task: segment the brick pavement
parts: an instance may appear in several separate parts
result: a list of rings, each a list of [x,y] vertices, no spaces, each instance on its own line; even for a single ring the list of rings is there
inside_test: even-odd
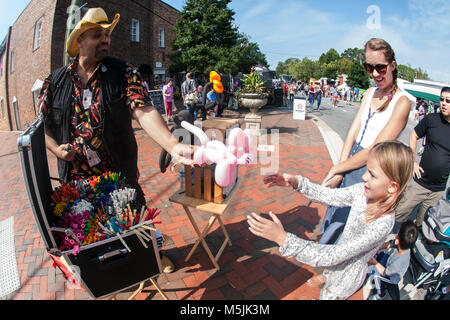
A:
[[[167,200],[178,188],[177,175],[168,170],[164,175],[159,170],[158,163],[160,148],[138,127],[136,132],[139,148],[140,181],[148,199],[152,199],[152,205],[162,209],[160,230],[169,238],[164,250],[176,265],[176,271],[170,274],[158,276],[158,283],[170,299],[197,300],[220,299],[255,300],[309,300],[319,298],[319,289],[307,286],[306,280],[316,274],[314,269],[294,260],[280,257],[274,243],[253,236],[248,229],[245,216],[253,211],[264,213],[271,211],[279,217],[287,230],[305,238],[316,239],[326,206],[314,203],[308,206],[308,201],[299,194],[283,188],[265,188],[262,184],[261,170],[268,167],[273,161],[239,168],[239,175],[244,178],[243,182],[223,217],[224,223],[234,245],[226,247],[219,261],[221,269],[217,272],[202,247],[197,249],[189,262],[185,263],[184,259],[195,242],[195,232],[181,206]],[[61,272],[53,268],[52,261],[44,249],[43,241],[35,224],[23,181],[17,151],[18,132],[0,132],[0,138],[3,142],[0,146],[0,221],[15,215],[15,247],[21,287],[5,299],[20,300],[84,300],[89,298],[86,292],[68,287]],[[279,109],[265,109],[260,111],[263,116],[263,129],[279,129],[280,144],[275,152],[279,154],[279,167],[281,172],[300,173],[317,182],[322,181],[332,164],[328,151],[318,129],[312,120],[294,121],[290,111]],[[213,253],[217,252],[223,240],[223,234],[215,224],[206,239]],[[135,297],[139,300],[157,300],[162,299],[148,282],[143,292]],[[193,209],[194,216],[202,229],[207,223],[208,215]],[[56,177],[55,158],[49,153],[50,175]],[[132,290],[117,295],[119,299],[126,299]],[[351,298],[362,299],[362,289]],[[234,112],[230,117],[241,117],[245,115]]]

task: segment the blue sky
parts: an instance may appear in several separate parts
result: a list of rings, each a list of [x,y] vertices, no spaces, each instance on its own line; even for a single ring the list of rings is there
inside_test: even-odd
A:
[[[450,0],[408,0],[388,1],[362,0],[356,1],[342,0],[338,1],[334,0],[309,1],[303,0],[232,0],[230,7],[235,13],[235,22],[239,27],[239,31],[248,34],[251,40],[258,43],[261,50],[266,56],[271,68],[275,69],[278,61],[284,61],[290,57],[318,59],[319,55],[333,47],[340,53],[347,48],[362,47],[370,37],[381,37],[388,41],[395,50],[398,63],[423,68],[433,80],[450,82],[450,65],[447,51],[450,46]],[[12,25],[29,1],[25,0],[6,1],[0,0],[0,40],[5,37],[8,26]],[[186,0],[163,0],[181,11]],[[367,12],[372,5],[379,10],[379,15],[372,11]],[[378,25],[374,17],[380,17]]]

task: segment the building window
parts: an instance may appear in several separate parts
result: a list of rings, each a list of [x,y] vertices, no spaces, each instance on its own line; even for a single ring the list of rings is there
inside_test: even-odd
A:
[[[10,73],[13,73],[14,71],[14,51],[11,52],[11,56],[10,60],[11,58],[10,65]]]
[[[163,48],[165,47],[164,32],[164,28],[159,28],[158,37],[158,41],[159,47]]]
[[[20,117],[19,115],[18,102],[16,97],[14,97],[12,102],[14,114],[14,118],[15,122],[16,130],[19,131],[21,130]]]
[[[4,106],[4,100],[2,96],[0,99],[1,110],[2,118],[4,119],[6,116]]]
[[[42,17],[36,22],[35,26],[34,39],[33,50],[35,50],[39,48],[40,47],[41,33],[43,18]]]
[[[132,20],[132,41],[135,42],[139,42],[140,40],[140,33],[139,31],[140,27],[139,20],[133,19]]]

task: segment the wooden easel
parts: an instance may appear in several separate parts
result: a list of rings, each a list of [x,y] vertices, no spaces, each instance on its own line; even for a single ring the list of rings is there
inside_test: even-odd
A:
[[[160,287],[153,277],[149,279],[152,284],[156,289],[161,296],[162,296],[164,300],[169,300],[169,299],[162,289]],[[140,283],[138,289],[133,292],[128,298],[127,300],[133,300],[136,296],[138,294],[142,292],[144,288],[145,281],[144,281]],[[116,300],[116,298],[119,293],[115,293],[117,294],[111,295],[101,299],[102,300]]]
[[[232,244],[221,217],[227,208],[232,198],[242,182],[242,178],[239,177],[233,189],[222,203],[216,203],[214,202],[187,196],[185,189],[180,189],[168,199],[172,202],[177,203],[182,205],[198,237],[198,238],[193,247],[187,256],[185,262],[189,261],[195,251],[201,242],[210,259],[217,270],[221,269],[220,268],[218,261],[227,244],[231,246]],[[215,257],[214,256],[205,240],[205,238],[216,221],[218,222],[225,236],[225,239]],[[207,225],[201,232],[189,208],[197,209],[209,213],[211,216]]]

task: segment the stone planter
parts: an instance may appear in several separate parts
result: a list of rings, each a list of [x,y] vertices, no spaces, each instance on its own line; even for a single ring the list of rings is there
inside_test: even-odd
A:
[[[250,109],[250,113],[246,115],[245,120],[246,128],[252,130],[254,135],[260,135],[261,123],[261,115],[258,115],[257,113],[259,109],[267,104],[268,99],[266,95],[257,93],[241,93],[239,95],[240,103],[242,106]]]
[[[251,114],[256,114],[259,109],[260,108],[266,105],[268,100],[266,96],[258,93],[243,93],[239,94],[240,101],[242,106],[250,109]]]

